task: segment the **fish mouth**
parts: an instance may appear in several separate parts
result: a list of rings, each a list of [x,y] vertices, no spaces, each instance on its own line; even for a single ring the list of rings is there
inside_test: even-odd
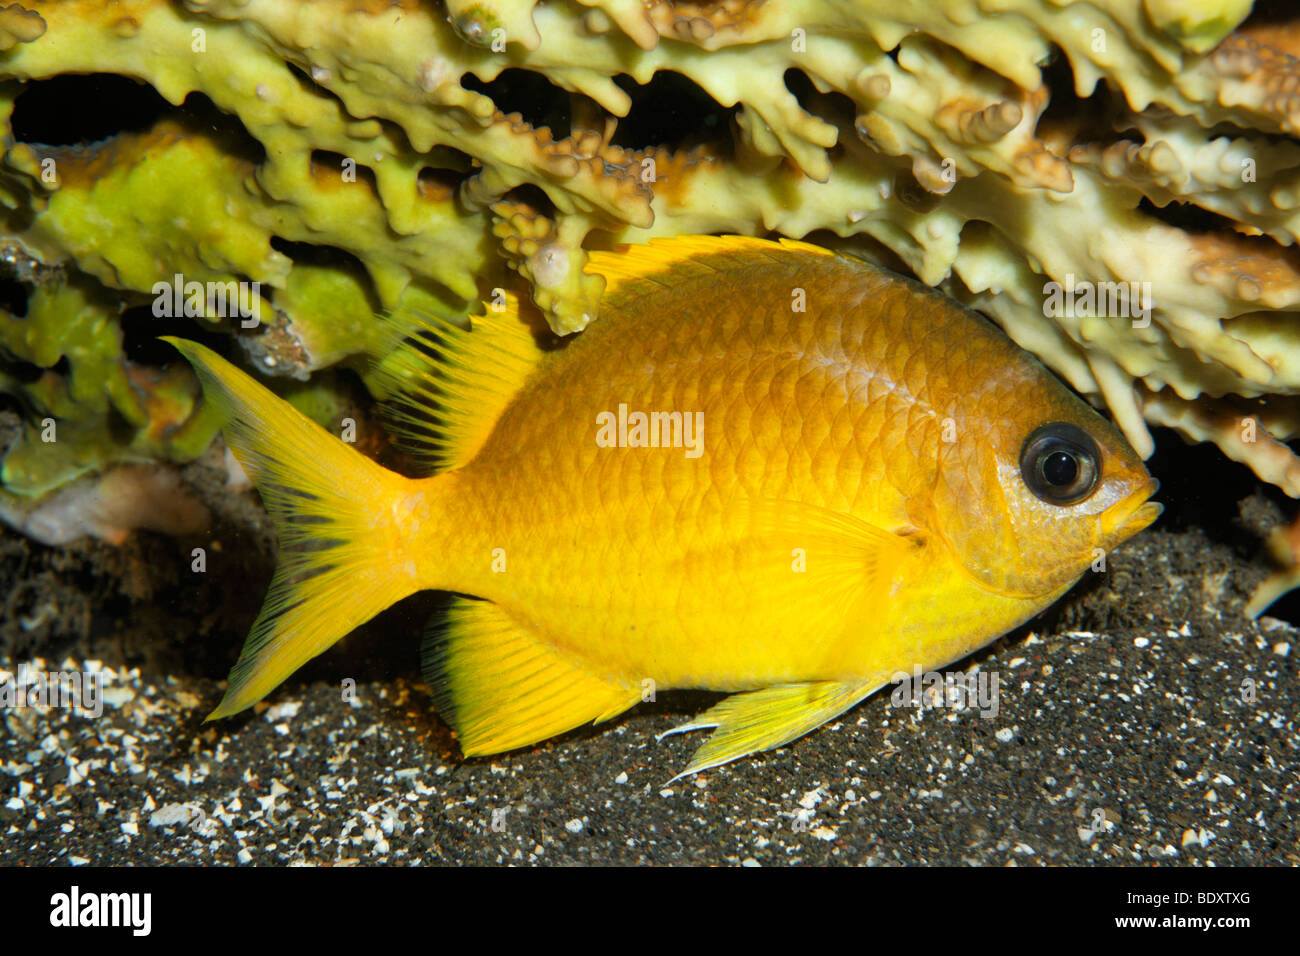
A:
[[[1103,538],[1116,542],[1125,540],[1143,530],[1155,521],[1164,509],[1160,503],[1148,500],[1160,489],[1158,479],[1148,477],[1145,482],[1127,496],[1114,504],[1098,516]]]

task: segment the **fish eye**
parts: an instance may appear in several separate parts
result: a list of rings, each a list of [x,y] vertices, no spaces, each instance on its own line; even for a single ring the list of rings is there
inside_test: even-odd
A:
[[[1020,462],[1023,480],[1034,495],[1044,501],[1059,505],[1069,505],[1085,499],[1091,495],[1097,484],[1100,455],[1096,444],[1084,430],[1070,423],[1052,422],[1039,427],[1030,434],[1022,447]]]

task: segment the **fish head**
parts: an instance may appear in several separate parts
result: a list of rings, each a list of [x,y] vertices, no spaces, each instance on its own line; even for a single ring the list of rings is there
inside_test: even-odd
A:
[[[981,586],[1007,596],[1044,599],[1067,588],[1111,550],[1152,523],[1161,514],[1161,505],[1150,500],[1160,486],[1119,430],[1071,392],[1037,362],[1031,361],[999,386],[985,391],[973,418],[967,415],[968,442],[957,441],[941,462],[934,503],[938,530],[965,571]]]

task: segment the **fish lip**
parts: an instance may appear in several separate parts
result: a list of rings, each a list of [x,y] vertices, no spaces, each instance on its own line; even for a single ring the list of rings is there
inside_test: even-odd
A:
[[[1139,487],[1098,516],[1103,537],[1113,542],[1123,541],[1143,530],[1153,523],[1163,511],[1163,504],[1149,500],[1159,490],[1159,480],[1149,477]]]

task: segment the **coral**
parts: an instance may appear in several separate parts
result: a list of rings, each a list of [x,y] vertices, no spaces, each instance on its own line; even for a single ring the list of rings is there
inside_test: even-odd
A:
[[[122,399],[125,370],[113,309],[147,307],[157,283],[253,284],[254,318],[195,307],[193,319],[239,343],[260,372],[295,378],[383,351],[373,311],[414,307],[455,319],[500,287],[525,285],[557,334],[598,322],[601,280],[585,271],[587,250],[686,231],[802,236],[906,269],[984,311],[1082,393],[1108,406],[1139,452],[1151,452],[1150,423],[1213,442],[1291,495],[1300,497],[1300,465],[1283,442],[1297,432],[1300,340],[1290,318],[1300,307],[1300,20],[1238,0],[937,0],[930,3],[727,0],[446,0],[445,8],[423,0],[27,0],[0,9],[0,112],[8,117],[0,175],[9,270],[36,303],[52,276],[76,277],[102,326],[92,344],[66,351],[25,345],[23,327],[67,318],[0,319],[0,348],[40,368],[46,393],[79,382],[79,404],[47,405],[35,382],[8,377],[3,389],[89,435]],[[71,74],[113,74],[147,84],[164,102],[152,123],[69,146],[18,135],[24,99],[43,84]],[[3,474],[10,490],[31,496],[78,472],[37,458],[29,443],[10,452]],[[85,458],[96,468],[127,453],[177,459],[194,455],[211,423],[182,424],[191,441],[129,439]],[[169,436],[188,407],[167,403],[129,419],[137,435]],[[1258,423],[1250,441],[1229,424],[1234,415]]]
[[[121,543],[132,530],[143,528],[171,534],[191,534],[207,530],[210,520],[208,509],[180,484],[175,473],[152,465],[127,464],[112,467],[100,475],[86,477],[69,483],[34,504],[26,503],[15,506],[0,498],[0,517],[10,525],[46,544],[59,546],[88,534],[113,543]]]
[[[29,42],[39,37],[44,33],[46,26],[40,15],[17,4],[0,7],[0,51],[8,50],[20,43]]]
[[[21,394],[30,413],[21,436],[9,449],[3,464],[4,498],[38,496],[80,476],[118,461],[193,457],[207,446],[217,430],[216,415],[198,406],[198,388],[182,368],[159,369],[132,362],[121,353],[121,331],[116,322],[116,302],[91,283],[58,277],[35,286],[25,317],[0,316],[0,345],[35,373],[26,380],[0,370],[0,388]]]

